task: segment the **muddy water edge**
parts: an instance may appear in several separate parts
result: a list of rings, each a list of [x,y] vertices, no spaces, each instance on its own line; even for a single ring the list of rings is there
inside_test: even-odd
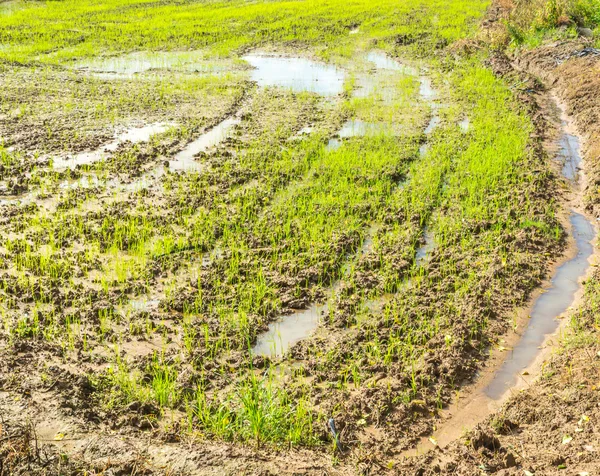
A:
[[[522,331],[513,337],[508,337],[500,342],[504,343],[491,350],[489,367],[478,376],[476,382],[462,391],[464,396],[457,394],[457,401],[448,408],[440,412],[442,420],[433,435],[423,438],[414,450],[404,452],[402,456],[409,457],[421,455],[437,447],[442,448],[460,437],[501,407],[511,396],[528,386],[539,376],[544,362],[555,347],[562,331],[569,321],[568,317],[578,305],[583,293],[583,283],[594,260],[597,229],[580,205],[585,184],[584,163],[581,154],[581,142],[557,97],[551,96],[560,114],[560,132],[556,142],[556,150],[552,150],[557,169],[568,184],[571,194],[564,206],[568,213],[563,221],[569,235],[569,246],[565,257],[553,267],[551,279],[535,293],[518,324]]]

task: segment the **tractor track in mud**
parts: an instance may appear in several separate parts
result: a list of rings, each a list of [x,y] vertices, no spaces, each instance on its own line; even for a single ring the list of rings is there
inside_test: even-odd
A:
[[[595,244],[598,230],[593,218],[585,206],[585,193],[589,187],[586,171],[588,164],[582,156],[585,144],[580,145],[583,137],[577,130],[572,118],[567,116],[564,105],[552,89],[536,93],[535,101],[542,116],[537,119],[538,127],[542,126],[544,131],[551,130],[555,133],[540,132],[545,153],[554,164],[555,173],[563,178],[566,185],[563,195],[561,221],[569,236],[568,246],[563,255],[551,268],[548,279],[533,293],[527,305],[518,313],[513,332],[505,336],[499,349],[490,349],[490,356],[484,368],[478,373],[473,382],[461,388],[450,406],[440,411],[440,420],[436,425],[433,434],[424,436],[414,449],[403,452],[402,456],[409,459],[442,449],[466,434],[501,408],[511,397],[532,385],[540,376],[545,363],[560,344],[560,336],[569,324],[570,318],[582,304],[584,282],[592,276],[594,268],[599,261],[597,248]],[[546,299],[549,291],[555,294],[550,305],[543,306],[542,317],[536,319],[535,310],[537,304]],[[563,268],[577,262],[574,270],[557,285],[553,284]],[[513,63],[512,68],[518,75],[531,76]],[[573,148],[571,137],[577,143]]]

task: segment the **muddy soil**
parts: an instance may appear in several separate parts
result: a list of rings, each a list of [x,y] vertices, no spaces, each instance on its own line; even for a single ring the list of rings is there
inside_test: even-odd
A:
[[[528,299],[566,245],[530,227],[505,236],[492,257],[461,248],[459,238],[440,250],[426,225],[438,203],[417,214],[401,202],[387,201],[378,215],[369,199],[355,205],[362,224],[351,230],[339,229],[322,249],[287,253],[288,240],[274,245],[269,234],[283,222],[276,207],[296,190],[307,190],[324,170],[314,170],[307,158],[336,135],[336,149],[369,147],[363,136],[378,132],[377,120],[349,117],[348,111],[318,97],[344,95],[339,69],[329,66],[321,72],[332,81],[301,86],[303,92],[277,89],[261,75],[260,67],[285,73],[270,55],[249,57],[259,68],[252,74],[260,89],[240,81],[221,85],[226,96],[194,106],[194,98],[178,98],[147,118],[147,123],[169,121],[189,129],[139,144],[123,140],[98,161],[50,171],[50,161],[27,152],[1,170],[8,201],[2,203],[4,323],[17,330],[0,342],[0,474],[78,474],[85,470],[113,474],[343,474],[397,472],[409,474],[419,465],[436,470],[429,458],[401,466],[399,455],[436,427],[439,407],[451,403],[455,389],[472,380],[488,359],[488,351],[510,328],[507,316]],[[322,419],[313,430],[316,449],[261,447],[248,443],[209,443],[210,436],[189,428],[181,401],[166,410],[151,403],[125,400],[126,384],[115,380],[121,360],[141,375],[142,385],[152,380],[149,370],[156,360],[177,368],[176,389],[186,396],[208,377],[211,394],[227,391],[249,360],[259,373],[278,367],[287,370],[283,384],[293,392],[304,390],[320,415],[334,415],[344,443],[341,454],[329,447],[330,437]],[[101,148],[115,137],[107,122],[96,131],[90,128],[94,118],[79,112],[75,119],[44,109],[28,123],[15,106],[21,95],[31,104],[38,92],[30,79],[24,94],[18,72],[7,78],[8,97],[0,122],[9,144],[28,152],[43,145],[45,152],[67,149],[73,153]],[[393,116],[403,134],[394,140],[397,163],[377,172],[398,194],[410,184],[409,165],[424,158],[442,121],[419,103],[409,119]],[[247,348],[280,317],[307,308],[330,297],[329,314],[318,330],[293,344],[286,355],[252,355]],[[238,292],[259,268],[273,294],[261,297],[262,308],[248,317],[248,332],[222,327],[221,315],[210,303],[224,302],[224,308],[239,309]],[[533,171],[530,182],[517,192],[540,214],[558,192],[543,155],[533,152],[524,167]],[[392,335],[415,330],[415,339],[428,345],[410,370],[396,359],[386,366],[366,357],[374,342],[386,350]],[[81,74],[50,71],[48,101],[57,101],[66,87],[84,97]],[[93,77],[99,88],[90,103],[113,93],[118,100],[136,88],[123,78],[123,90],[103,77]],[[493,222],[475,221],[464,224],[465,233],[482,240],[494,239]],[[376,68],[414,75],[417,70],[377,54],[369,58]],[[427,334],[416,326],[420,316],[439,316],[447,325]],[[429,77],[409,78],[425,100],[437,100]],[[234,117],[230,130],[204,146],[202,134]],[[487,455],[497,444],[483,429],[472,448]],[[242,249],[222,247],[233,230],[244,230]],[[466,285],[461,276],[483,261],[479,282]],[[135,97],[119,120],[123,127],[138,113]],[[373,182],[373,170],[354,177],[356,187]],[[72,332],[72,342],[53,338],[53,327]],[[508,468],[513,450],[492,455]],[[419,390],[406,401],[398,399],[412,384]],[[472,320],[487,321],[487,329],[473,332]],[[47,123],[56,122],[58,135],[47,137]],[[350,376],[349,361],[360,369],[360,379]],[[453,204],[445,202],[437,213],[451,213]],[[151,252],[136,254],[141,244],[153,245]],[[307,145],[296,139],[305,135],[318,137]],[[190,308],[200,317],[196,323],[188,323]],[[186,333],[204,345],[186,345]],[[458,133],[468,135],[468,122],[462,121]],[[229,347],[213,353],[221,338]],[[210,118],[199,114],[198,109],[216,111]],[[324,68],[304,59],[305,68]],[[85,178],[86,187],[67,186]],[[190,156],[182,152],[189,143],[194,149]],[[381,94],[381,109],[391,98]],[[152,82],[143,87],[158,95]],[[73,135],[75,129],[87,129],[85,135]],[[295,81],[283,73],[280,82]],[[290,377],[305,376],[302,385]],[[274,267],[271,256],[283,257]]]

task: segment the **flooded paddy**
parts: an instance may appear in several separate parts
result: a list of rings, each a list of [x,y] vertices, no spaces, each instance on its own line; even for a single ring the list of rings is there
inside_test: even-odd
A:
[[[418,11],[429,34],[416,37],[401,24],[389,25],[389,18],[411,18],[415,7],[399,3],[320,4],[309,10],[294,1],[282,12],[278,3],[252,2],[242,5],[165,2],[124,7],[108,2],[90,17],[88,3],[66,0],[68,8],[44,4],[61,33],[38,43],[14,36],[13,20],[0,19],[0,30],[9,41],[2,81],[0,175],[2,197],[0,320],[0,392],[41,399],[35,411],[15,412],[2,398],[0,412],[12,422],[58,419],[78,423],[63,426],[82,447],[112,424],[120,436],[179,449],[189,436],[202,434],[203,444],[250,453],[259,447],[267,458],[290,451],[328,458],[332,434],[348,452],[335,457],[362,465],[367,452],[387,465],[401,448],[412,446],[437,423],[428,416],[454,401],[460,378],[471,379],[488,358],[484,344],[500,337],[519,304],[543,281],[547,263],[563,251],[559,206],[542,193],[556,186],[548,164],[534,156],[530,120],[515,104],[511,87],[479,63],[458,58],[439,66],[445,50],[433,38],[460,39],[453,3]],[[578,214],[572,216],[582,254],[553,283],[562,289],[586,262],[590,239]],[[532,329],[571,294],[549,292]],[[17,21],[34,29],[35,7],[26,7]],[[463,12],[459,24],[469,25],[473,18]],[[121,455],[112,438],[106,450]],[[322,431],[331,419],[338,430]],[[565,151],[577,145],[567,139]],[[46,363],[61,360],[61,368]]]

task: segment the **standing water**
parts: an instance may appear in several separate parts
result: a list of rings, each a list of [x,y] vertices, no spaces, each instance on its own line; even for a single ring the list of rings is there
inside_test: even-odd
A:
[[[416,256],[416,265],[420,267],[424,265],[427,261],[432,251],[435,249],[436,245],[433,233],[428,227],[425,227],[424,234],[423,233],[424,244],[417,249]]]
[[[581,162],[580,147],[580,142],[578,137],[568,133],[564,133],[560,141],[560,150],[557,158],[562,165],[562,173],[564,177],[571,181],[576,181],[578,176],[578,168]]]
[[[346,122],[338,132],[336,137],[329,140],[326,150],[330,151],[334,151],[340,148],[342,144],[342,139],[357,137],[363,137],[369,135],[374,135],[378,133],[382,133],[385,129],[383,124],[373,123],[367,122],[360,120],[353,119]]]
[[[103,78],[115,78],[132,79],[138,74],[154,70],[173,70],[185,72],[204,73],[218,73],[233,65],[220,61],[212,61],[206,58],[205,52],[198,50],[191,51],[140,51],[118,56],[93,58],[73,64],[73,68],[78,71],[89,72]]]
[[[261,86],[276,86],[286,88],[298,92],[306,91],[316,93],[325,96],[335,96],[342,93],[345,77],[344,72],[335,66],[318,63],[304,58],[292,57],[271,56],[255,54],[250,54],[242,58],[255,68],[252,72],[252,80],[257,82]]]
[[[327,304],[319,304],[313,303],[308,309],[284,316],[279,320],[269,325],[268,331],[261,335],[252,351],[255,355],[263,355],[277,357],[282,355],[296,343],[305,338],[318,326],[322,315],[326,313],[328,308]]]
[[[197,154],[217,145],[227,138],[231,136],[236,125],[240,123],[239,118],[231,117],[226,119],[216,126],[200,136],[199,138],[192,142],[176,155],[173,159],[169,161],[169,166],[170,170],[201,171],[204,166],[194,159]]]
[[[53,165],[55,169],[66,168],[74,168],[78,165],[88,165],[103,159],[107,157],[107,152],[115,152],[121,144],[127,142],[135,143],[146,142],[154,135],[167,131],[173,125],[164,123],[157,123],[141,127],[137,127],[131,128],[118,136],[111,142],[93,151],[82,152],[72,157],[61,157],[53,158]]]
[[[374,64],[378,70],[379,69],[394,71],[400,71],[413,76],[417,75],[417,70],[413,67],[403,64],[388,56],[386,54],[379,51],[371,51],[367,56],[367,60]]]
[[[259,337],[252,351],[256,355],[279,357],[289,350],[293,345],[309,336],[315,330],[329,310],[329,305],[326,301],[322,303],[313,303],[306,309],[282,317],[278,320],[270,324],[268,330]],[[377,230],[377,226],[371,226],[365,236],[360,247],[354,256],[358,258],[370,252],[374,243],[374,236]],[[341,286],[341,280],[335,282],[327,291],[327,296],[334,296]],[[342,272],[344,276],[349,272],[350,263],[346,263]]]
[[[486,395],[493,399],[498,399],[516,383],[517,376],[534,361],[546,336],[555,332],[559,324],[558,318],[574,303],[576,293],[581,287],[579,281],[586,273],[590,265],[589,259],[594,253],[593,241],[596,237],[594,228],[585,216],[572,210],[570,216],[572,235],[575,241],[576,255],[560,266],[552,279],[550,287],[535,302],[530,318],[528,326],[519,342],[485,390]],[[557,158],[561,163],[563,176],[576,185],[578,178],[578,168],[581,162],[580,143],[577,137],[566,132],[567,123],[562,121],[563,133],[559,141],[560,150]]]
[[[532,310],[528,325],[520,341],[495,375],[493,380],[484,391],[491,399],[498,399],[515,383],[517,376],[534,361],[546,336],[557,330],[559,323],[558,318],[571,306],[580,287],[578,280],[584,275],[589,266],[589,259],[594,250],[592,242],[595,236],[594,228],[584,216],[572,211],[570,218],[572,232],[576,242],[577,255],[559,267],[552,280],[550,288],[537,299]]]

